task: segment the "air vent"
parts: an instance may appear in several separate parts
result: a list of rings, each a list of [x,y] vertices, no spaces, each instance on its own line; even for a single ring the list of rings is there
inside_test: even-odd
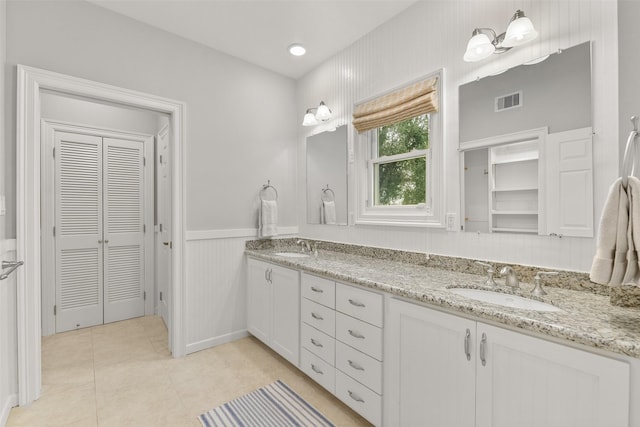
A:
[[[495,112],[499,112],[515,108],[522,107],[522,91],[518,91],[510,94],[505,95],[495,98]]]

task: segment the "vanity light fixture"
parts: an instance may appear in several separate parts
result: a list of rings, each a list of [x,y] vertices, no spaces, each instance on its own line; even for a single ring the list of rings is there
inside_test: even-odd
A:
[[[466,51],[463,58],[465,62],[476,62],[484,59],[495,53],[497,54],[505,52],[513,47],[526,43],[536,38],[538,34],[529,18],[527,18],[522,10],[517,10],[512,17],[508,26],[507,31],[496,36],[496,32],[490,28],[475,28],[468,43]]]
[[[328,121],[332,116],[332,112],[324,102],[325,101],[321,101],[318,107],[312,108],[308,108],[303,119],[302,126],[313,126],[318,124],[322,122]],[[315,115],[313,111],[314,111],[315,109]]]

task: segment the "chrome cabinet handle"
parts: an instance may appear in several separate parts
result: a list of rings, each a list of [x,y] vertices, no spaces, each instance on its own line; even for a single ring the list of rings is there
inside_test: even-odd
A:
[[[102,244],[104,242],[102,240],[98,240],[98,244]]]
[[[486,350],[487,340],[486,333],[482,333],[482,338],[480,344],[480,357],[482,365],[482,366],[486,366]]]
[[[356,363],[351,360],[348,360],[348,364],[354,369],[357,370],[362,371],[366,370],[363,367]]]
[[[354,299],[350,299],[348,300],[351,305],[358,307],[365,307],[365,304],[362,303],[358,301],[352,300]]]
[[[350,397],[354,400],[358,402],[362,403],[366,402],[362,398],[350,390],[348,390],[348,393]]]
[[[470,329],[467,329],[464,341],[464,349],[468,362],[471,358],[470,346],[471,334]]]
[[[319,315],[314,312],[312,312],[311,315],[314,319],[320,320],[324,320],[322,316]]]
[[[314,292],[318,293],[322,293],[324,292],[323,289],[317,288],[312,286],[311,289]]]
[[[365,336],[356,331],[350,330],[349,328],[348,333],[355,338],[362,339],[366,338],[365,337]]]
[[[269,281],[268,276],[268,271],[270,270],[266,269],[265,270],[264,274],[265,280],[268,282]]]
[[[313,345],[317,347],[322,348],[323,346],[323,344],[317,342],[315,339],[311,338],[310,340]]]
[[[323,371],[318,368],[313,364],[312,363],[311,367],[313,371],[319,374],[323,375]]]

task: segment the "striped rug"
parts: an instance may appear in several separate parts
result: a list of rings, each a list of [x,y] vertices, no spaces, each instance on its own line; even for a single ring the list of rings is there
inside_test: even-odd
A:
[[[333,423],[312,406],[282,381],[278,380],[273,383],[226,403],[199,416],[200,422],[206,427],[305,427],[309,426],[326,427],[335,427]]]

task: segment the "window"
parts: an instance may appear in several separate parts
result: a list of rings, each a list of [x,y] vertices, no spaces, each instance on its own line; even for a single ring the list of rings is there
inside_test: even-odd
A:
[[[370,161],[373,184],[369,186],[373,190],[371,199],[375,206],[411,206],[426,205],[426,178],[427,156],[429,145],[429,115],[425,114],[395,124],[384,126],[375,130],[374,144]]]
[[[411,226],[442,226],[443,212],[441,200],[444,182],[443,178],[442,118],[437,109],[438,94],[440,87],[440,73],[418,82],[389,93],[357,106],[354,112],[354,126],[360,132],[355,144],[358,206],[356,224],[402,225]],[[403,103],[412,105],[409,111],[401,111],[403,106],[400,102],[393,105],[392,117],[379,117],[386,113],[376,108],[382,104],[391,105],[390,98],[399,98],[410,91],[414,94],[411,98],[406,97]],[[372,118],[369,124],[363,124],[364,109]],[[424,92],[416,94],[420,89]]]

